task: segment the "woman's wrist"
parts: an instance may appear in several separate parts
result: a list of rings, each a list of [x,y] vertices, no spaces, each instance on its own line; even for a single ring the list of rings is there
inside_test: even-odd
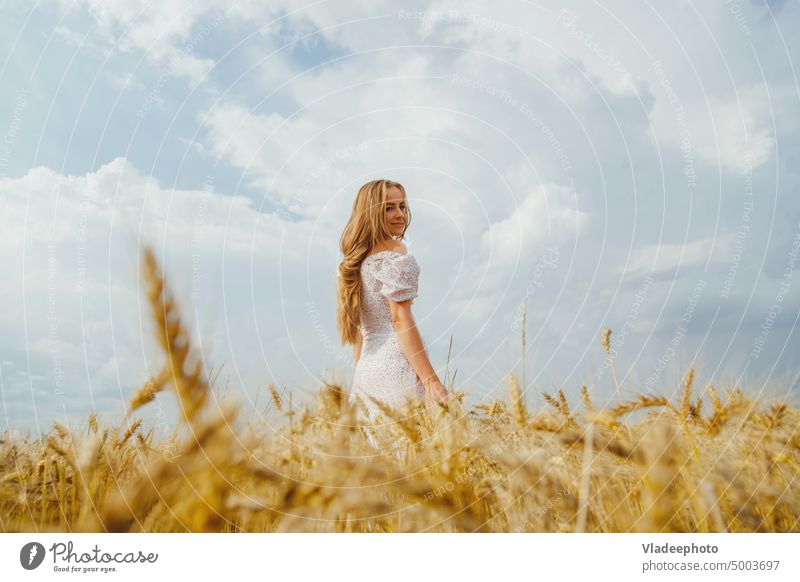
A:
[[[441,382],[436,374],[435,373],[433,374],[428,376],[422,379],[422,381],[423,385],[428,386],[431,384],[436,383],[441,383]]]

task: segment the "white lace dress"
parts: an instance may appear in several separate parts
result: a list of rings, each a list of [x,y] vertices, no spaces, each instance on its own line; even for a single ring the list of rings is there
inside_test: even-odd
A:
[[[409,399],[424,399],[424,389],[419,378],[403,352],[391,319],[388,300],[401,301],[416,298],[418,293],[419,266],[413,256],[390,251],[381,251],[368,256],[362,262],[360,269],[362,280],[362,305],[360,329],[363,341],[360,357],[356,365],[351,398],[359,397],[367,407],[371,420],[381,411],[366,396],[371,396],[394,408],[402,406]]]

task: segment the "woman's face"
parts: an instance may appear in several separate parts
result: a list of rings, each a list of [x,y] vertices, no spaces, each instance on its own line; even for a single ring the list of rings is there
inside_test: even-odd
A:
[[[394,236],[402,235],[406,225],[407,219],[407,213],[405,197],[399,188],[392,186],[387,189],[386,214],[386,222],[390,232]]]

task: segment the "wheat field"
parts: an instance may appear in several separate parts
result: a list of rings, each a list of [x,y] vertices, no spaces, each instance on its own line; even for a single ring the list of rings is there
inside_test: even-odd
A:
[[[357,421],[357,410],[339,385],[321,385],[313,403],[298,407],[270,385],[271,400],[281,423],[260,425],[240,419],[240,406],[230,398],[217,398],[152,252],[145,249],[142,269],[165,365],[130,398],[128,416],[115,426],[101,426],[93,412],[83,428],[70,430],[58,423],[42,439],[0,439],[0,529],[6,532],[797,532],[800,528],[800,410],[782,401],[764,402],[746,396],[739,388],[716,390],[711,385],[695,398],[694,370],[687,371],[678,401],[646,394],[614,406],[596,407],[586,387],[580,387],[582,405],[572,410],[563,391],[544,395],[545,409],[530,411],[515,376],[508,375],[508,399],[465,407],[463,392],[453,391],[449,403],[428,408],[416,402],[399,411],[385,408],[379,425],[363,428]],[[160,393],[172,393],[181,410],[180,430],[161,440],[135,416]],[[600,339],[610,358],[610,329]]]

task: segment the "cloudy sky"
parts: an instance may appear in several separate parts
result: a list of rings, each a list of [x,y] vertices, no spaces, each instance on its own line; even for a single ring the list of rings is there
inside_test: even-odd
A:
[[[572,400],[583,383],[601,400],[615,392],[599,337],[610,326],[623,397],[646,391],[672,395],[689,366],[697,369],[696,383],[784,394],[797,387],[800,242],[800,91],[798,76],[800,1],[636,2],[369,2],[263,2],[61,0],[32,3],[11,0],[0,6],[0,261],[4,266],[0,287],[0,427],[47,431],[52,423],[84,418],[90,409],[117,418],[134,390],[162,364],[138,269],[142,244],[155,248],[205,360],[256,415],[270,381],[301,400],[326,380],[352,381],[352,352],[337,341],[334,308],[338,240],[359,185],[379,176],[401,181],[407,189],[412,215],[407,244],[421,266],[420,295],[414,304],[415,318],[442,379],[452,336],[449,374],[471,403],[505,393],[507,372],[522,373],[521,313],[527,308],[524,378],[529,402],[540,403],[539,391],[563,387]],[[174,403],[166,396],[148,411],[174,424]]]

